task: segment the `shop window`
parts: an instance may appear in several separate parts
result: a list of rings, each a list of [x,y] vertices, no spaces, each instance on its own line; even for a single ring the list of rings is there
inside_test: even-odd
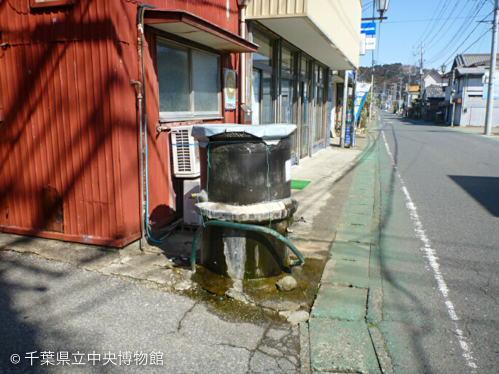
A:
[[[296,59],[297,53],[293,51],[290,47],[283,45],[281,55],[282,56],[281,63],[281,98],[280,123],[294,123],[295,121],[295,91],[297,82],[296,75]]]
[[[275,95],[274,82],[274,55],[275,43],[269,38],[262,34],[257,32],[252,33],[253,42],[260,46],[258,53],[252,53],[252,98],[253,120],[253,124],[269,124],[274,123],[274,99]]]
[[[218,55],[213,54],[168,42],[158,38],[157,43],[157,55],[160,120],[164,120],[195,117],[220,117],[220,59]]]

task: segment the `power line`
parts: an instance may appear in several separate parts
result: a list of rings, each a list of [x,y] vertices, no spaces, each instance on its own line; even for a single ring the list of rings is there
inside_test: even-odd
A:
[[[423,19],[421,20],[413,20],[393,21],[384,21],[383,24],[388,24],[405,23],[409,23],[426,22],[435,20],[433,19]],[[469,17],[454,17],[450,18],[444,18],[434,19],[439,21],[444,20],[450,20],[465,19]]]
[[[488,30],[484,33],[477,39],[470,44],[471,45],[460,53],[461,54],[462,54],[468,51],[474,44],[475,43],[486,34],[490,31]],[[456,52],[457,52],[464,42],[452,53],[451,53],[445,63],[447,66],[447,63],[451,61],[454,57]]]
[[[437,60],[451,48],[454,48],[455,44],[460,41],[455,37],[452,44],[448,44],[445,48],[437,53],[433,58],[428,61],[429,63],[434,62]],[[478,23],[477,24],[473,29],[462,42],[451,54],[452,57],[466,42],[472,35],[475,31],[475,30],[482,24]],[[487,30],[477,41],[484,35],[489,31]],[[475,42],[467,49],[471,48],[476,41]],[[484,18],[484,19],[488,17],[492,12]]]

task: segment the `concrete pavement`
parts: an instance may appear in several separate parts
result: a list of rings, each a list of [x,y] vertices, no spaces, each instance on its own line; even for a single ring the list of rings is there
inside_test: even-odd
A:
[[[194,356],[206,357],[202,347],[207,345],[239,348],[248,353],[240,356],[230,349],[223,352],[224,357],[232,356],[237,363],[229,372],[319,372],[327,371],[380,372],[380,362],[385,362],[383,343],[375,324],[380,317],[378,312],[381,292],[379,273],[376,267],[376,220],[380,217],[374,208],[377,196],[374,139],[366,134],[357,137],[357,147],[350,149],[337,148],[338,139],[333,139],[333,146],[292,168],[292,178],[312,181],[304,190],[293,190],[293,195],[299,203],[292,234],[294,243],[305,256],[307,265],[304,269],[293,269],[292,275],[298,279],[301,288],[294,293],[278,293],[272,283],[259,299],[258,293],[265,288],[254,283],[245,284],[244,290],[249,297],[227,304],[228,293],[210,290],[208,295],[191,276],[187,263],[192,243],[193,231],[179,231],[170,236],[163,246],[140,249],[137,242],[120,251],[102,247],[74,244],[0,233],[0,247],[4,266],[1,276],[8,289],[10,283],[5,281],[5,274],[9,274],[12,252],[28,254],[45,259],[66,263],[65,271],[69,274],[72,267],[95,272],[101,283],[109,276],[135,282],[146,288],[154,288],[172,296],[171,304],[187,305],[187,310],[175,317],[175,313],[164,315],[166,323],[184,328],[183,335],[196,337]],[[216,360],[207,360],[206,367],[186,365],[182,371],[177,360],[165,372],[228,372],[226,367]],[[51,319],[59,308],[55,295],[52,313],[47,313],[30,328],[44,330],[45,322]],[[249,333],[250,346],[233,341],[232,332],[236,335],[241,327]],[[262,310],[273,322],[264,318],[255,323],[248,315],[258,315]],[[2,308],[10,308],[11,318],[17,321],[19,310],[5,304]],[[210,336],[219,330],[224,331],[215,343]],[[140,331],[144,332],[153,327],[145,321]],[[214,305],[223,313],[213,313],[209,307]],[[15,298],[11,291],[7,291],[9,299]],[[128,342],[133,346],[133,339],[127,335]],[[192,318],[193,324],[182,322]],[[187,296],[193,298],[196,302],[189,302]],[[119,307],[111,303],[110,310]],[[235,315],[229,309],[240,310]],[[274,337],[266,343],[269,334]],[[157,344],[156,349],[167,346]],[[43,266],[53,266],[51,261]],[[241,318],[247,325],[240,325]],[[105,330],[104,324],[98,324]]]

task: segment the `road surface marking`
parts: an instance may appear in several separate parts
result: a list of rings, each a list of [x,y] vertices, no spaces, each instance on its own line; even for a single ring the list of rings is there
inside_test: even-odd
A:
[[[459,327],[457,322],[459,319],[455,310],[452,302],[449,298],[449,290],[445,281],[440,271],[440,267],[438,261],[435,250],[431,247],[431,243],[426,234],[424,228],[417,212],[417,207],[413,202],[411,197],[399,172],[393,156],[389,148],[384,132],[382,132],[384,143],[392,162],[392,166],[402,186],[402,190],[404,194],[406,205],[410,213],[416,235],[422,243],[421,251],[428,261],[433,271],[434,276],[438,284],[438,288],[443,296],[448,313],[454,325],[455,331],[458,337],[459,343],[463,352],[462,355],[465,359],[468,366],[474,369],[478,368],[472,356],[471,345],[467,343],[462,331]]]

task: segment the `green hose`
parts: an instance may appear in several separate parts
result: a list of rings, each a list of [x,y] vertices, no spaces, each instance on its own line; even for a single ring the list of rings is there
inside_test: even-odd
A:
[[[195,272],[196,254],[197,243],[198,243],[201,233],[204,227],[211,226],[218,226],[250,231],[259,232],[269,234],[273,236],[283,242],[299,259],[293,262],[293,266],[304,265],[305,261],[303,256],[297,248],[286,238],[280,234],[276,231],[270,228],[261,226],[249,224],[245,224],[233,222],[221,221],[214,221],[203,222],[205,223],[199,227],[195,234],[191,254],[191,263],[192,271]]]

